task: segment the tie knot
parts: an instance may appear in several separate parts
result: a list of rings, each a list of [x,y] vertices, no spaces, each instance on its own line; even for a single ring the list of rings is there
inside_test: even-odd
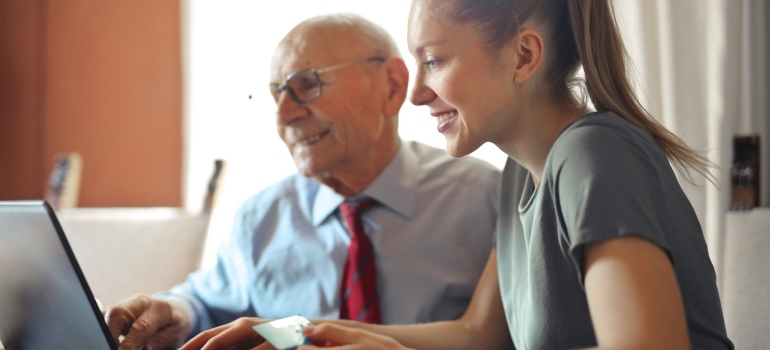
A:
[[[375,203],[375,200],[371,198],[367,198],[359,201],[346,201],[341,204],[339,208],[341,212],[345,218],[360,217],[361,213]]]

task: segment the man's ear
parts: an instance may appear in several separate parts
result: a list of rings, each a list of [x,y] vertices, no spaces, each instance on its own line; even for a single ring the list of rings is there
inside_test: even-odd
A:
[[[387,90],[386,99],[383,107],[385,115],[390,116],[397,116],[406,98],[409,78],[409,74],[403,59],[396,57],[388,59],[384,64],[384,68],[386,72],[387,86]]]
[[[512,81],[519,84],[526,82],[538,71],[542,64],[544,56],[544,42],[542,37],[538,31],[527,28],[520,31],[508,44],[513,45],[512,49],[515,56],[514,76]]]

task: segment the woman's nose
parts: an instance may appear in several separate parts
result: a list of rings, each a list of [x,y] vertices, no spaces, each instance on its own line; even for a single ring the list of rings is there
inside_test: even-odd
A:
[[[409,98],[411,103],[417,106],[426,105],[434,99],[436,98],[435,92],[425,84],[424,77],[422,73],[418,72],[415,81],[415,83],[410,93]]]

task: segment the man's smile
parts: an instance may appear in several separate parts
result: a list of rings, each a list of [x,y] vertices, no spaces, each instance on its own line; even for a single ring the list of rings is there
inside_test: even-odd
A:
[[[300,140],[294,143],[293,146],[306,146],[311,145],[319,141],[329,134],[331,130],[332,129],[328,129],[321,132]]]

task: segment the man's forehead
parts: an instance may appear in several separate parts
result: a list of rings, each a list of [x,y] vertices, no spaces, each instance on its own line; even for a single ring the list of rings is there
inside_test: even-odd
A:
[[[294,30],[286,37],[276,49],[271,66],[271,75],[273,79],[284,77],[294,71],[307,68],[322,68],[329,65],[339,64],[366,54],[372,50],[364,39],[362,35],[353,28],[338,27],[307,28],[303,30]]]

